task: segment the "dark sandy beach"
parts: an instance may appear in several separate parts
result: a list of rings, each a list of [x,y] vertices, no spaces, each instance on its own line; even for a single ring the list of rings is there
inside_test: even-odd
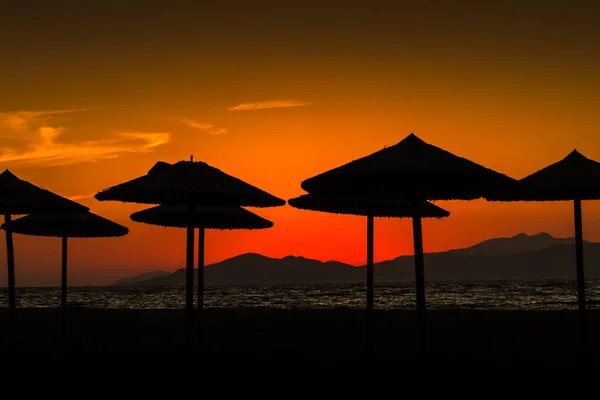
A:
[[[313,368],[371,359],[394,360],[397,366],[420,361],[448,366],[460,361],[487,362],[489,366],[506,365],[522,366],[524,362],[552,368],[569,368],[582,364],[595,365],[599,357],[600,312],[588,311],[586,352],[581,353],[578,314],[574,311],[428,311],[428,350],[425,356],[418,354],[414,311],[375,311],[375,351],[369,353],[366,348],[366,313],[361,310],[293,310],[259,309],[231,310],[205,309],[203,357],[214,366],[221,364],[250,365],[297,365],[308,362]],[[0,323],[2,327],[2,348],[7,357],[31,356],[52,354],[63,358],[96,359],[158,359],[165,357],[174,360],[197,359],[198,355],[192,355],[185,341],[185,314],[178,310],[106,310],[73,308],[68,310],[67,340],[61,340],[60,309],[17,309],[15,329],[16,342],[9,348],[8,309],[0,309]]]

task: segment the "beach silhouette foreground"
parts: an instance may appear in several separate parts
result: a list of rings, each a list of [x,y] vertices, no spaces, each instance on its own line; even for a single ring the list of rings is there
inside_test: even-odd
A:
[[[349,360],[376,358],[395,361],[385,368],[402,369],[415,362],[436,363],[438,369],[458,363],[466,370],[484,365],[491,368],[502,366],[522,367],[524,362],[537,368],[575,368],[599,360],[600,311],[589,310],[589,340],[585,348],[580,348],[577,311],[518,311],[430,310],[428,316],[431,329],[427,354],[417,354],[415,311],[375,310],[375,352],[367,352],[365,345],[366,313],[362,310],[336,309],[319,310],[235,309],[205,309],[205,330],[201,353],[192,355],[183,340],[185,310],[119,310],[70,308],[66,344],[61,343],[59,309],[19,309],[16,323],[17,339],[10,353],[6,352],[6,329],[1,330],[4,357],[22,358],[51,353],[67,359],[92,363],[102,359],[170,359],[170,364],[192,357],[204,357],[215,366],[230,363],[236,367],[256,365],[269,369],[310,364],[313,369],[341,366]],[[0,325],[6,326],[9,311],[3,308],[0,312]]]

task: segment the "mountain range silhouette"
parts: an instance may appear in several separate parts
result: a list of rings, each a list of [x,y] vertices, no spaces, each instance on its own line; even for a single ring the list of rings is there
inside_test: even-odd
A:
[[[522,233],[512,237],[489,239],[466,248],[425,254],[426,281],[520,280],[528,279],[575,279],[575,257],[574,238],[556,238],[547,233],[532,235]],[[358,267],[336,261],[325,262],[291,255],[281,258],[273,258],[254,253],[245,253],[205,267],[205,283],[223,285],[262,284],[335,283],[365,283],[366,267]],[[401,282],[414,280],[414,262],[412,254],[384,261],[375,264],[375,282]],[[160,271],[150,272],[116,281],[113,285],[162,286],[176,286],[185,284],[185,271],[182,267],[174,272]],[[584,257],[587,268],[586,278],[600,277],[600,243],[584,241]]]

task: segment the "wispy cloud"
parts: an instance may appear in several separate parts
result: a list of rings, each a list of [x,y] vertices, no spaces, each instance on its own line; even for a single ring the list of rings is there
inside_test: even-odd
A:
[[[214,135],[227,134],[228,130],[224,128],[218,128],[213,124],[204,124],[190,119],[180,118],[172,118],[175,120],[189,127],[198,129],[203,131],[209,134]]]
[[[240,111],[255,110],[271,108],[280,108],[295,107],[311,105],[313,103],[294,100],[272,100],[274,101],[269,101],[253,103],[244,103],[234,106],[228,108],[229,111]]]
[[[74,195],[70,196],[66,196],[66,198],[73,201],[77,201],[94,198],[95,194],[96,193],[92,193],[90,194]]]
[[[142,150],[147,151],[161,145],[165,144],[169,142],[171,134],[167,132],[117,132],[118,138],[111,142],[115,143],[119,143],[125,140],[137,140],[141,143],[137,148]]]
[[[170,134],[165,132],[133,132],[118,133],[114,138],[101,141],[91,141],[74,144],[68,144],[56,143],[55,139],[61,134],[63,128],[44,127],[39,129],[39,139],[23,153],[9,148],[0,155],[0,163],[12,162],[30,165],[40,165],[53,166],[74,164],[82,162],[94,162],[106,159],[115,158],[124,153],[133,153],[146,152],[170,141]]]
[[[0,114],[0,124],[15,136],[19,137],[25,144],[24,148],[6,147],[0,150],[0,163],[6,163],[10,162],[34,166],[52,166],[74,164],[82,162],[93,162],[105,159],[115,158],[124,153],[141,152],[146,152],[170,141],[170,132],[117,132],[110,137],[102,140],[84,141],[76,143],[62,143],[57,140],[67,128],[63,126],[53,126],[48,119],[53,115],[73,112],[81,110],[61,110],[59,111],[23,111]]]
[[[29,129],[35,124],[38,124],[49,119],[53,116],[60,114],[65,114],[90,110],[91,108],[81,108],[79,109],[56,110],[46,111],[26,111],[6,112],[0,113],[0,122],[5,127],[17,131],[21,131]]]

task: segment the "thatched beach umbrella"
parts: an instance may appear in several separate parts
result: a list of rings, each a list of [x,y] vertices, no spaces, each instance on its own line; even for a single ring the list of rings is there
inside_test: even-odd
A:
[[[300,185],[307,192],[322,195],[354,197],[369,197],[381,200],[473,200],[485,197],[485,195],[500,192],[505,188],[517,185],[517,180],[427,143],[412,133],[398,143],[305,180]]]
[[[14,175],[7,168],[0,176],[0,213],[5,215],[5,223],[11,223],[11,215],[21,215],[25,214],[63,212],[67,213],[74,212],[87,212],[89,208],[19,178]],[[12,232],[6,231],[6,237],[8,280],[8,298],[9,308],[12,310],[16,308],[15,275],[14,264],[14,249],[13,245]]]
[[[574,201],[574,217],[576,260],[576,273],[578,297],[578,307],[580,311],[584,311],[586,307],[584,266],[583,257],[583,242],[581,200],[600,200],[600,163],[590,159],[584,156],[575,149],[569,154],[559,161],[549,165],[544,168],[521,179],[517,188],[485,197],[490,201]]]
[[[412,202],[406,201],[381,201],[328,197],[306,194],[289,200],[288,204],[295,208],[307,210],[367,217],[367,310],[372,313],[374,306],[373,302],[374,286],[374,217],[393,218],[407,218],[417,216],[421,218],[442,218],[450,216],[449,212],[427,201],[418,209],[414,207]]]
[[[193,248],[194,232],[193,218],[195,206],[232,206],[271,207],[285,205],[285,201],[203,162],[185,161],[180,161],[174,164],[159,162],[145,175],[106,189],[96,194],[95,198],[102,201],[110,200],[148,204],[173,205],[186,206],[188,215],[186,265],[186,309],[193,310],[193,260],[194,252]]]
[[[425,142],[412,133],[396,144],[305,180],[300,185],[308,193],[326,196],[356,198],[370,198],[380,200],[410,200],[418,207],[426,200],[475,200],[517,183],[514,179]],[[413,227],[417,300],[417,310],[420,325],[424,326],[425,322],[424,315],[425,309],[424,268],[421,217],[413,217]]]
[[[186,206],[157,206],[131,214],[130,218],[136,222],[166,227],[187,228],[191,225],[199,230],[198,243],[198,283],[197,287],[198,305],[199,310],[203,309],[204,287],[204,264],[205,230],[210,229],[227,230],[240,229],[253,230],[271,228],[274,223],[240,207],[228,206],[199,206],[194,208],[191,217]]]
[[[1,228],[8,232],[33,236],[58,237],[62,239],[62,266],[61,289],[61,309],[65,310],[67,306],[67,244],[68,238],[85,238],[118,237],[128,234],[128,228],[118,224],[105,218],[90,212],[74,213],[32,214],[3,224]]]
[[[195,161],[180,161],[173,164],[159,162],[145,175],[103,190],[95,195],[96,199],[102,201],[110,200],[146,204],[179,205],[234,206],[269,207],[285,205],[285,201],[274,196],[254,186],[228,174],[204,162]]]

